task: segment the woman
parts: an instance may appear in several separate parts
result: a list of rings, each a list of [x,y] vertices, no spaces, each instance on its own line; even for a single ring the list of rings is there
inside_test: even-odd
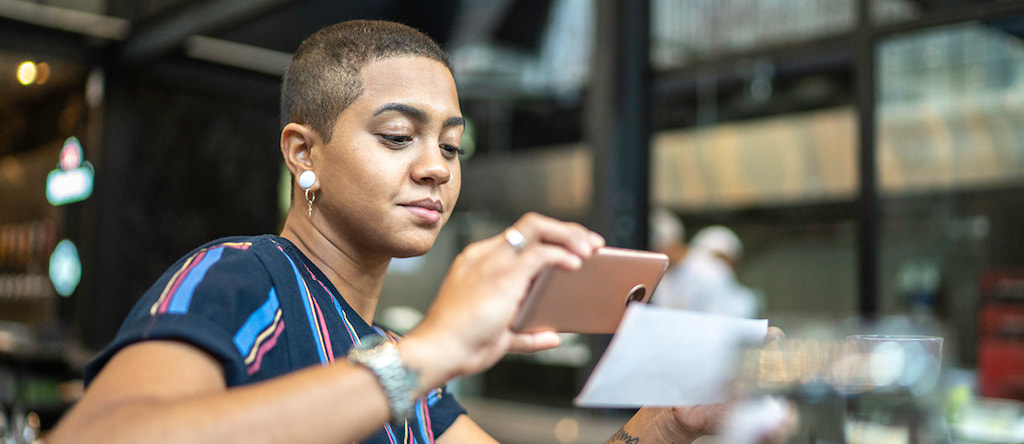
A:
[[[446,54],[429,38],[406,26],[388,22],[352,21],[325,28],[306,40],[295,54],[283,81],[281,152],[294,178],[293,202],[280,235],[221,239],[198,249],[170,269],[139,302],[114,341],[87,369],[88,391],[48,437],[46,442],[353,442],[494,442],[442,388],[447,380],[485,370],[509,351],[534,351],[557,346],[559,337],[554,332],[515,334],[508,328],[532,277],[544,266],[574,269],[604,242],[600,236],[578,225],[528,213],[503,234],[472,244],[458,255],[422,323],[400,339],[372,323],[390,258],[422,255],[429,250],[456,203],[460,188],[459,142],[465,125]],[[684,443],[703,433],[721,417],[718,406],[688,409],[643,409],[615,437],[624,442],[645,434]]]

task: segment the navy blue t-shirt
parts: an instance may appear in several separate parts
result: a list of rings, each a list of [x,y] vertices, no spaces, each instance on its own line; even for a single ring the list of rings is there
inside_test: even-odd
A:
[[[87,385],[116,352],[133,343],[148,340],[177,340],[187,342],[208,352],[221,362],[228,387],[259,382],[313,365],[325,365],[337,359],[344,360],[350,348],[366,335],[392,335],[379,326],[366,324],[338,293],[334,287],[312,263],[286,239],[271,235],[225,238],[204,245],[178,261],[143,296],[128,315],[114,339],[85,370]],[[428,443],[445,431],[464,410],[444,387],[431,392],[417,403],[416,415],[404,424],[386,425],[364,442],[371,443],[415,442]],[[361,401],[339,399],[339,403]]]

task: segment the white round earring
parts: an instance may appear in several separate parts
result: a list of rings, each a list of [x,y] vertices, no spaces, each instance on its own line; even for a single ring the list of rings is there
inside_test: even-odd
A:
[[[311,193],[311,189],[310,189],[316,180],[316,176],[314,172],[310,170],[307,170],[300,174],[298,181],[299,186],[304,189],[304,195],[308,205],[308,215],[311,216],[313,203],[315,200],[315,192]]]
[[[315,183],[316,179],[316,174],[311,170],[307,170],[300,174],[298,181],[299,186],[304,189],[308,189]]]

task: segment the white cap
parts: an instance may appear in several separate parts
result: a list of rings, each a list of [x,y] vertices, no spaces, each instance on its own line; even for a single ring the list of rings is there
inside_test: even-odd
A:
[[[691,248],[715,252],[725,256],[735,263],[742,257],[743,251],[742,243],[738,237],[731,229],[718,225],[704,228],[698,231],[694,236],[691,242]]]
[[[681,220],[672,212],[664,208],[660,207],[651,210],[649,217],[650,232],[649,237],[650,247],[656,250],[660,250],[670,244],[682,242],[685,235],[685,228]]]

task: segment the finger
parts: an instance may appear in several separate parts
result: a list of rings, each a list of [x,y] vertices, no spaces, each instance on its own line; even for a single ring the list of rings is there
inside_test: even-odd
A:
[[[531,277],[542,269],[548,267],[556,267],[570,271],[579,269],[582,265],[583,259],[579,256],[568,250],[562,247],[549,244],[535,244],[530,246],[521,253],[519,259]]]
[[[765,344],[776,341],[781,341],[785,339],[785,333],[778,327],[773,326],[769,327],[765,336],[764,340]]]
[[[509,348],[509,352],[530,353],[560,346],[561,338],[554,330],[543,330],[543,331],[524,333],[514,333]]]
[[[604,245],[604,239],[598,234],[577,223],[562,221],[535,213],[527,213],[516,222],[513,226],[523,234],[527,243],[547,243],[561,245],[581,257],[589,257],[594,250]]]

